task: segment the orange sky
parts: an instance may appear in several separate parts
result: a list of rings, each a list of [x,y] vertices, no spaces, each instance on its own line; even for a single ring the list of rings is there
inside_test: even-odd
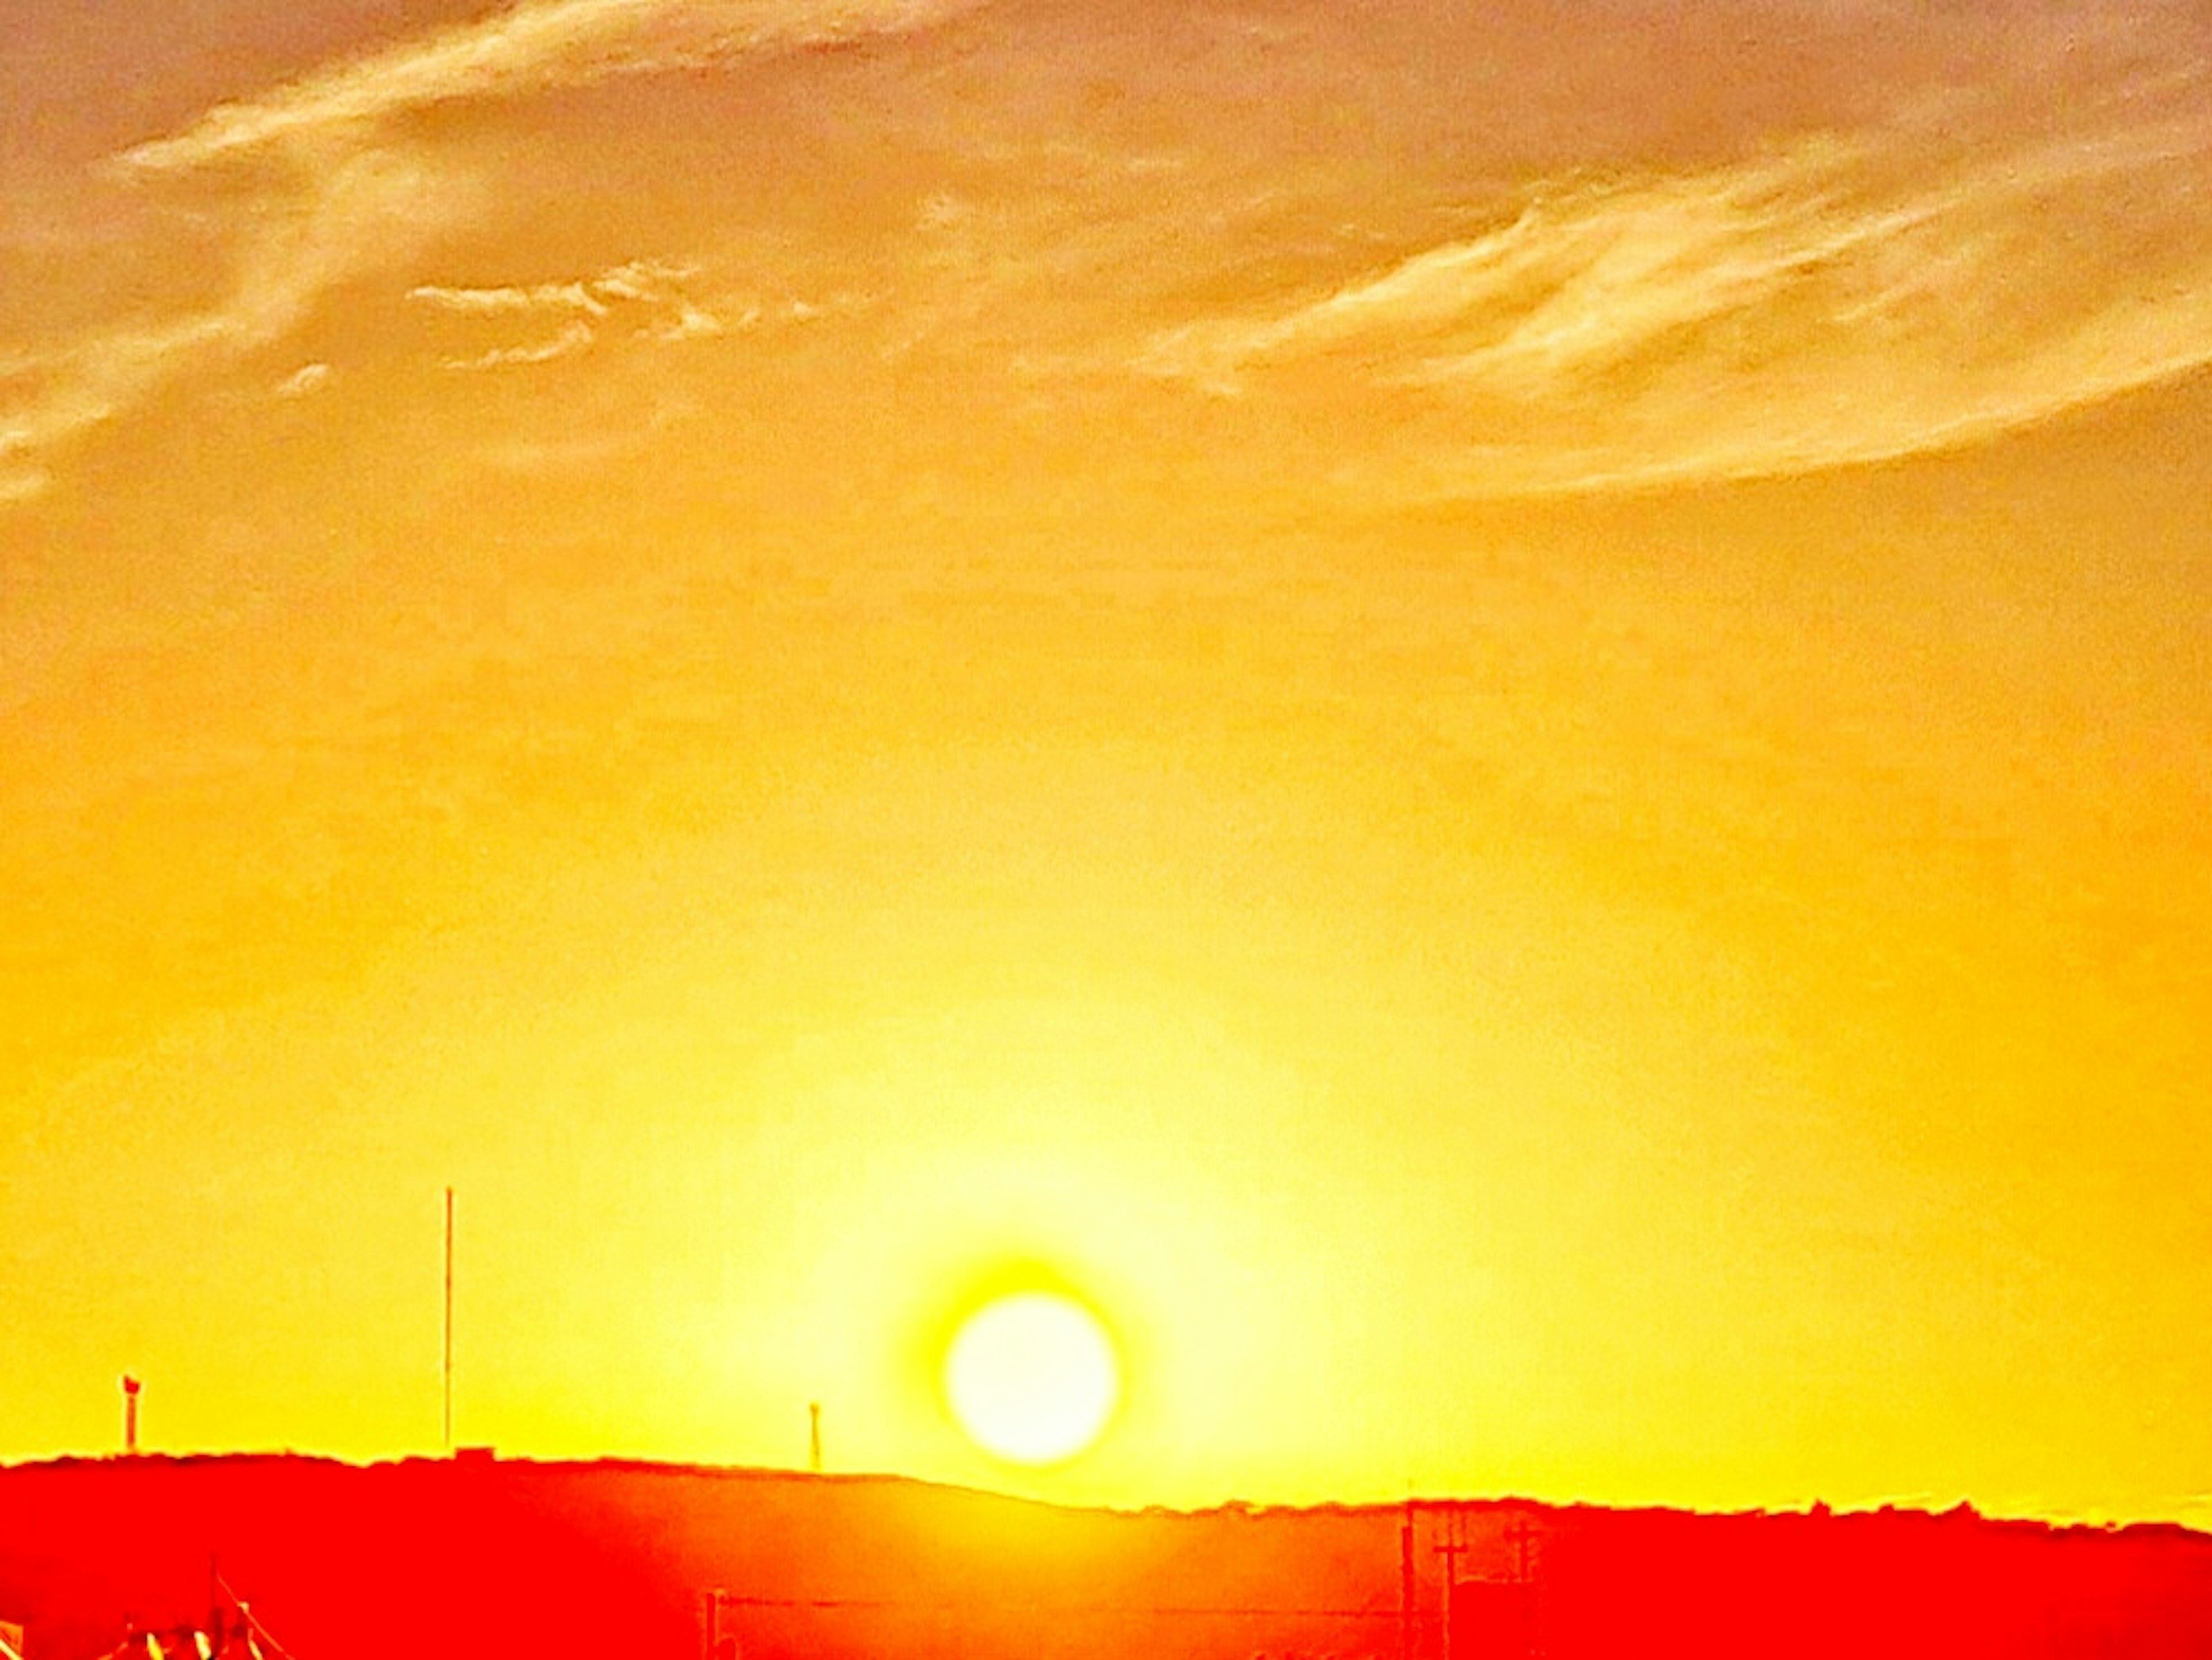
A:
[[[440,1189],[461,1193],[459,1434],[519,1452],[798,1463],[819,1399],[832,1462],[1127,1504],[1504,1493],[1705,1506],[1968,1499],[2005,1512],[2212,1519],[2212,25],[2185,3],[1148,3],[1130,0],[547,0],[525,4],[12,0],[0,46],[0,1457],[112,1446],[119,1371],[143,1373],[150,1444],[392,1455],[437,1446]],[[1018,1263],[1064,1276],[1116,1322],[1132,1393],[1112,1439],[1066,1470],[1016,1477],[963,1446],[928,1382],[951,1311]]]

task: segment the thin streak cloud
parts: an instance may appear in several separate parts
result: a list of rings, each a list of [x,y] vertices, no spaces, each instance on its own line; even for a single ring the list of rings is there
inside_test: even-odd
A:
[[[592,344],[595,337],[588,325],[578,320],[549,339],[532,344],[490,349],[474,357],[446,359],[444,367],[460,371],[474,371],[545,363],[584,350]]]
[[[1931,135],[1807,138],[1774,155],[1708,171],[1607,181],[1559,180],[1528,193],[1517,215],[1492,232],[1414,252],[1384,271],[1285,309],[1218,313],[1154,333],[1133,361],[1138,370],[1265,407],[1272,394],[1322,376],[1376,404],[1395,459],[1353,458],[1348,474],[1444,496],[1553,492],[1677,479],[1772,475],[1887,459],[1983,439],[2212,364],[2212,214],[2196,183],[2212,173],[2212,114],[2199,107],[2136,117],[2104,130],[1936,151]],[[1411,461],[1404,454],[1396,420],[1418,432]]]
[[[305,364],[281,383],[277,390],[277,396],[289,400],[309,398],[329,386],[331,376],[331,366],[327,362],[316,362]]]
[[[692,299],[683,284],[696,272],[691,268],[641,258],[587,278],[526,285],[469,286],[440,283],[420,284],[409,290],[408,299],[428,308],[471,319],[567,319],[566,324],[549,337],[491,346],[473,354],[448,356],[442,360],[445,368],[469,371],[544,363],[589,348],[619,309],[641,319],[628,330],[632,337],[670,344],[717,336],[726,331],[721,317]]]
[[[977,0],[544,0],[319,72],[255,100],[217,106],[183,133],[135,147],[120,159],[127,167],[146,173],[175,173],[276,147],[317,144],[392,118],[443,103],[516,98],[629,73],[659,71],[732,59],[762,50],[830,43],[915,30],[969,9]]]
[[[590,277],[526,285],[473,286],[442,283],[421,283],[409,290],[409,299],[434,309],[474,317],[577,313],[596,319],[607,319],[617,305],[629,304],[686,312],[696,309],[683,285],[697,273],[693,267],[639,258]]]
[[[570,310],[605,318],[609,307],[582,283],[569,283],[528,287],[461,288],[434,284],[419,285],[410,291],[409,298],[436,308],[471,315],[502,315],[545,310]]]

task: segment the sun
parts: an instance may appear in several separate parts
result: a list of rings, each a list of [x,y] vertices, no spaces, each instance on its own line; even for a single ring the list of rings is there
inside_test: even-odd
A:
[[[1067,1296],[1032,1290],[1001,1297],[981,1307],[959,1328],[945,1356],[944,1382],[951,1413],[966,1433],[983,1450],[1007,1462],[1036,1467],[1062,1463],[1089,1450],[1100,1438],[1120,1399],[1121,1370],[1112,1339],[1096,1314]]]

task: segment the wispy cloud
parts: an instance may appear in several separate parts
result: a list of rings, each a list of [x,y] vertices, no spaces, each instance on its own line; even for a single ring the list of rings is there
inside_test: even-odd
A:
[[[94,330],[26,355],[0,386],[0,501],[27,500],[51,482],[50,452],[128,410],[183,374],[283,339],[336,284],[410,258],[483,203],[468,177],[393,126],[405,114],[439,104],[522,97],[604,78],[918,28],[965,9],[974,0],[545,0],[325,69],[250,101],[219,106],[177,135],[138,146],[117,158],[113,172],[126,187],[151,192],[173,178],[263,155],[283,165],[217,174],[216,200],[200,199],[194,210],[230,228],[234,280],[223,298],[165,318]],[[616,300],[641,297],[670,270],[641,263],[571,291],[433,290],[417,297],[458,310],[524,312],[556,302],[595,317]],[[718,319],[688,299],[647,325],[665,335],[708,333]]]
[[[446,357],[445,368],[475,370],[544,363],[589,348],[607,327],[623,327],[634,337],[674,343],[721,335],[728,329],[722,317],[693,298],[684,287],[694,269],[656,260],[638,258],[591,277],[524,285],[473,286],[421,284],[409,291],[410,301],[434,310],[472,319],[568,319],[556,333],[525,343],[493,345],[476,353]],[[749,309],[738,319],[741,326],[759,321],[757,307]]]
[[[230,287],[220,301],[161,320],[99,331],[32,356],[22,377],[33,389],[0,412],[0,493],[27,497],[47,474],[34,458],[115,417],[194,367],[270,345],[296,328],[317,297],[362,264],[364,248],[401,249],[416,246],[462,208],[464,194],[447,176],[435,179],[406,156],[368,151],[335,169],[292,214],[249,221],[240,228]]]
[[[568,283],[528,287],[464,288],[432,284],[418,285],[410,291],[409,298],[436,308],[474,316],[490,316],[543,312],[548,310],[580,312],[594,317],[605,317],[609,307],[585,283]]]
[[[51,481],[42,470],[31,466],[10,467],[6,449],[0,447],[0,504],[27,502],[42,494]]]
[[[426,271],[426,252],[500,199],[417,115],[442,104],[519,99],[614,77],[915,29],[972,9],[977,0],[534,0],[507,12],[326,68],[125,153],[109,171],[153,236],[212,227],[232,276],[227,289],[38,347],[0,368],[0,492],[20,498],[40,488],[61,445],[187,374],[281,342],[336,288],[374,275],[406,297],[436,361],[456,371],[521,370],[615,344],[696,341],[783,321],[774,291],[865,289],[878,356],[1012,365],[1030,403],[1128,392],[1130,370],[1324,435],[1316,465],[1389,496],[1514,493],[1785,472],[1921,452],[2027,425],[2212,362],[2212,82],[2188,8],[2021,0],[1936,27],[1894,100],[1843,100],[1680,146],[1554,137],[1540,178],[1516,185],[1486,128],[1437,147],[1435,165],[1378,173],[1376,155],[1312,153],[1198,111],[1171,141],[1106,121],[1074,131],[1020,77],[1138,76],[1128,40],[1078,9],[1044,30],[1013,19],[955,101],[930,73],[904,80],[877,138],[882,175],[848,182],[868,210],[837,219],[836,234],[763,224],[751,295],[707,289],[695,272],[667,263]],[[925,179],[893,145],[913,132],[964,159],[945,179]],[[2019,66],[1988,70],[1998,37]]]
[[[277,395],[282,398],[295,399],[310,397],[329,385],[333,372],[327,362],[313,362],[303,365],[283,380],[277,388]]]
[[[679,304],[673,317],[651,326],[648,331],[653,338],[667,344],[692,339],[714,337],[727,331],[727,325],[714,313],[688,302]],[[759,313],[754,312],[745,319],[749,322],[757,321]]]
[[[1552,491],[1680,478],[1760,476],[1891,458],[1987,437],[2212,363],[2212,210],[2197,181],[2212,175],[2212,101],[2200,87],[2172,82],[2149,94],[2111,98],[2074,131],[1963,143],[1928,130],[1802,139],[1777,153],[1713,170],[1599,180],[1565,179],[1527,192],[1517,212],[1489,233],[1419,251],[1359,280],[1291,305],[1208,315],[1153,334],[1134,359],[1139,371],[1263,404],[1274,391],[1324,380],[1370,403],[1392,455],[1352,457],[1348,472],[1449,495]]]
[[[588,325],[575,321],[550,338],[532,344],[489,349],[473,357],[453,357],[444,360],[445,368],[465,371],[542,364],[583,350],[592,344],[595,336]]]
[[[977,0],[538,0],[482,21],[453,28],[365,58],[331,67],[258,100],[216,107],[181,134],[138,146],[121,158],[127,167],[146,172],[174,172],[273,147],[319,146],[396,117],[443,103],[513,98],[630,73],[658,71],[722,61],[763,50],[893,34],[927,25],[969,9]]]

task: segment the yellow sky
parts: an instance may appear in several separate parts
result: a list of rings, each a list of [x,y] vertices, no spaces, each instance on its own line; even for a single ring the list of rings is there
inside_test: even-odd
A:
[[[818,1399],[832,1462],[1121,1504],[1495,1492],[1705,1505],[1929,1499],[2055,1516],[2204,1516],[2212,1486],[2205,1077],[2212,1075],[2212,38],[2190,6],[1444,5],[549,0],[520,8],[198,0],[167,29],[33,0],[0,65],[0,1457],[110,1445],[118,1371],[143,1373],[151,1444],[397,1454],[437,1444],[440,1189],[461,1194],[459,1433],[517,1451],[797,1463]],[[1131,1393],[1108,1444],[1065,1470],[1018,1476],[963,1445],[929,1382],[945,1323],[978,1286],[1030,1264],[1083,1291],[1118,1327]]]

